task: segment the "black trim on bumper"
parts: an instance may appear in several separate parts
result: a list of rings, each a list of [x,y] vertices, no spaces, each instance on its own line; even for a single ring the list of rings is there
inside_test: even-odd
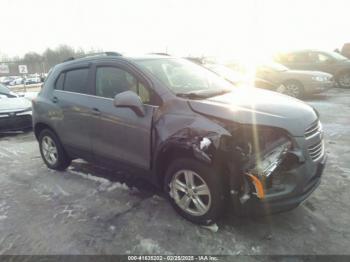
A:
[[[1,117],[0,120],[0,132],[15,131],[27,129],[32,127],[32,116],[28,114],[29,115],[17,115],[9,117]]]
[[[256,198],[250,200],[246,205],[249,205],[248,209],[250,214],[261,215],[266,215],[290,210],[295,208],[301,203],[309,197],[315,189],[319,186],[321,182],[321,178],[323,171],[325,167],[326,157],[324,157],[323,161],[317,164],[317,168],[315,173],[310,180],[306,182],[301,192],[295,195],[280,199],[272,200],[266,201],[268,200],[260,200]]]

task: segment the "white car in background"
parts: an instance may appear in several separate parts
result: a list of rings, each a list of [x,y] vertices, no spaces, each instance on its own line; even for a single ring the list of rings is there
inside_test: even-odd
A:
[[[24,81],[24,78],[21,77],[17,77],[19,78],[16,78],[8,84],[11,86],[24,84],[23,83]]]
[[[41,78],[39,77],[30,77],[25,79],[25,83],[26,85],[33,84],[41,83]]]

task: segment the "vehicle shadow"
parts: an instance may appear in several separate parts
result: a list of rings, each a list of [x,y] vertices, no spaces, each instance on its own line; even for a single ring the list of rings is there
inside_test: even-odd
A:
[[[32,133],[32,129],[27,129],[29,130],[19,131],[14,131],[4,132],[0,132],[0,139],[5,138],[12,138],[22,135],[24,135]]]
[[[310,101],[308,102],[317,101],[322,101],[327,100],[329,99],[329,95],[322,93],[318,94],[308,95],[310,96],[305,97],[304,101],[306,102]]]
[[[112,169],[96,165],[79,159],[72,162],[71,166],[71,170],[78,172],[84,173],[85,174],[89,174],[97,177],[106,179],[112,182],[118,182],[122,184],[126,184],[130,188],[137,188],[143,195],[148,196],[152,196],[155,194],[162,195],[162,191],[158,189],[151,183],[147,179],[140,176],[132,175],[122,171],[116,169]]]

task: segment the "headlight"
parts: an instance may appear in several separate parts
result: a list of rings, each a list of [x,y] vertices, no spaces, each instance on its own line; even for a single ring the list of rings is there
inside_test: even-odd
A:
[[[281,163],[289,150],[294,147],[294,143],[288,134],[283,130],[276,128],[257,126],[253,126],[249,127],[247,126],[236,133],[234,137],[241,137],[242,139],[238,140],[236,139],[232,146],[233,149],[238,152],[236,158],[243,162],[242,171],[255,175],[269,177]]]
[[[16,113],[17,116],[24,115],[32,115],[32,108],[30,107],[26,109],[25,109],[18,113]]]
[[[322,82],[330,80],[329,79],[329,77],[327,76],[313,76],[312,79],[316,81]]]
[[[256,165],[251,171],[253,174],[262,175],[266,177],[269,177],[276,169],[282,161],[284,157],[290,148],[291,146],[291,142],[287,140],[283,140],[285,141],[280,141],[280,143],[264,154],[260,155]]]

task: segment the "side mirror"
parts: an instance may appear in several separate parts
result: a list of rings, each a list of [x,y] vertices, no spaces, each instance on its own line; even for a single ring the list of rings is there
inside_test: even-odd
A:
[[[131,91],[126,91],[116,95],[114,99],[114,106],[117,107],[127,107],[134,111],[138,116],[145,116],[145,112],[142,101],[141,100],[139,96],[135,93]]]

